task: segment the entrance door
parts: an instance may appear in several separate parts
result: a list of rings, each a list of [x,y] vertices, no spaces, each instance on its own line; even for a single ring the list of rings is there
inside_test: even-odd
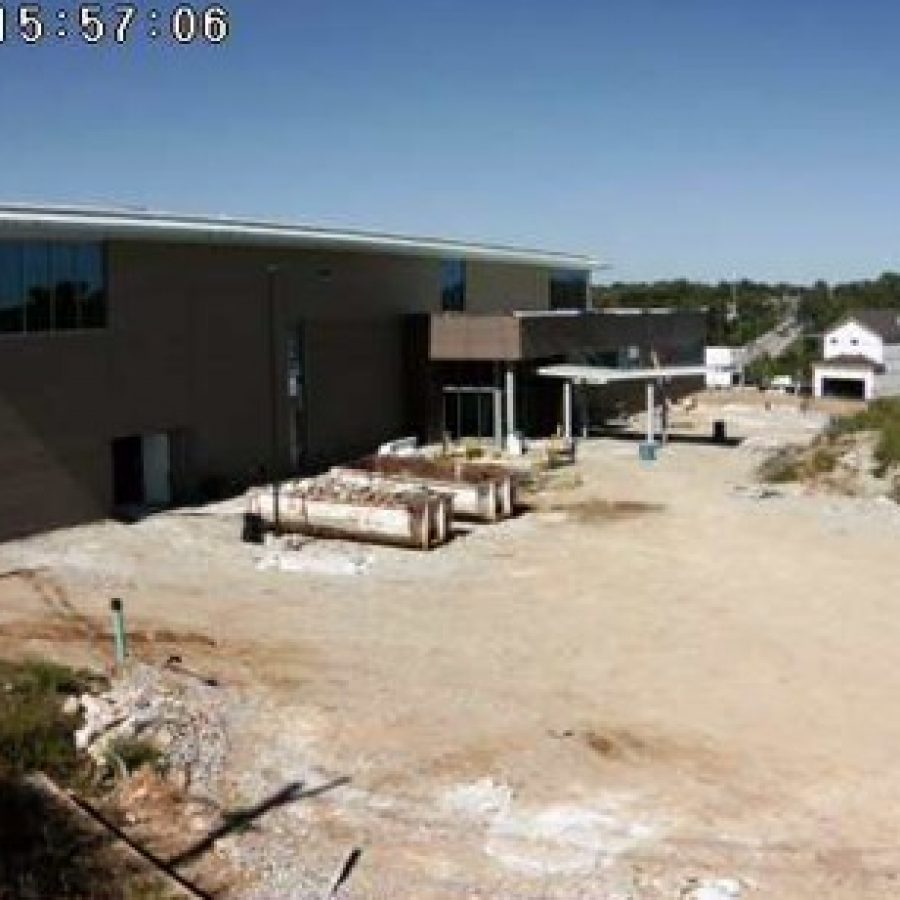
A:
[[[143,463],[144,503],[153,506],[168,506],[172,501],[171,478],[171,459],[169,435],[164,432],[142,436]]]
[[[161,507],[170,505],[172,501],[171,451],[169,433],[162,432],[143,435],[134,435],[115,439],[112,443],[113,485],[113,502],[116,507],[139,506],[150,506]]]
[[[496,399],[497,389],[485,388],[444,388],[444,414],[445,430],[454,441],[465,438],[496,439],[496,425],[495,412],[497,405]]]
[[[142,440],[139,435],[116,439],[112,443],[113,480],[113,502],[116,507],[139,505],[144,502],[144,478]]]

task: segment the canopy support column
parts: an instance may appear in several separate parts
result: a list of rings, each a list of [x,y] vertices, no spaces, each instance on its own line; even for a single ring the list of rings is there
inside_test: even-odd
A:
[[[512,364],[508,364],[506,368],[505,377],[506,426],[507,439],[511,438],[516,430],[515,378],[515,370]]]

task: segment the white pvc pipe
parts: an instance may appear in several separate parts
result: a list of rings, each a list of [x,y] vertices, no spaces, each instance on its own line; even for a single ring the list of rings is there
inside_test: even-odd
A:
[[[506,433],[508,438],[512,436],[516,430],[515,393],[515,371],[511,363],[506,368],[505,378],[506,386]]]

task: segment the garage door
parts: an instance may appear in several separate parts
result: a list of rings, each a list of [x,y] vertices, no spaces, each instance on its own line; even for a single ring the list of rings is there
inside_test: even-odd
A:
[[[822,382],[822,396],[827,397],[846,399],[861,400],[865,400],[865,379],[824,378]]]

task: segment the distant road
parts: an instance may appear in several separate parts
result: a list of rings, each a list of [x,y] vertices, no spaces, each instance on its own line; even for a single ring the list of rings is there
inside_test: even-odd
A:
[[[802,334],[802,327],[797,323],[795,315],[791,314],[772,329],[749,343],[744,348],[744,365],[748,364],[767,355],[772,358],[776,358],[788,349]]]

